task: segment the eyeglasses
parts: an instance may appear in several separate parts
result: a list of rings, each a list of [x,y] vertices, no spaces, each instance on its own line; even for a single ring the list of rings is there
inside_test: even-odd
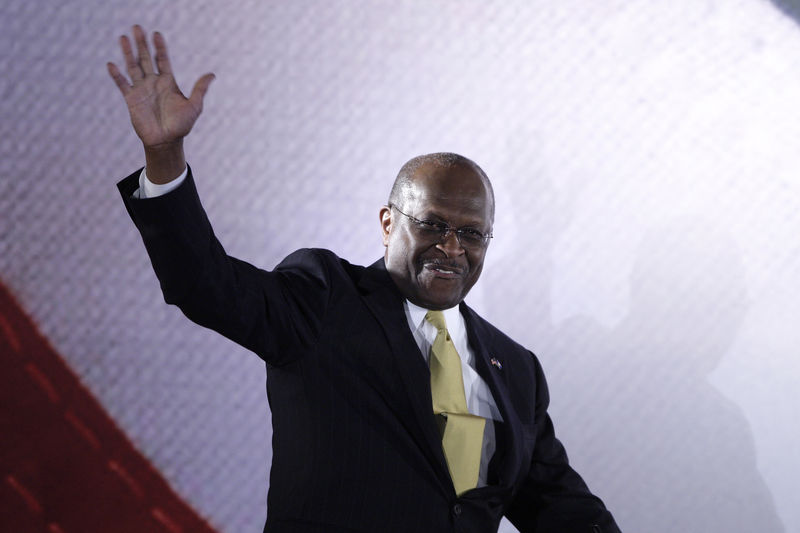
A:
[[[472,228],[455,228],[445,223],[418,219],[401,211],[395,204],[389,204],[389,207],[396,210],[414,223],[416,229],[420,235],[429,240],[439,242],[444,242],[449,236],[451,232],[455,233],[459,244],[465,249],[469,249],[476,250],[485,247],[488,243],[489,239],[493,237],[492,232],[484,233]]]

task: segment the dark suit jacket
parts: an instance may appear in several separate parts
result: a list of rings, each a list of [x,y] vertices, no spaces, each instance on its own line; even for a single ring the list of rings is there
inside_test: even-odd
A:
[[[496,429],[498,447],[489,467],[489,485],[457,497],[447,469],[432,408],[429,372],[409,329],[400,294],[380,260],[368,267],[355,266],[325,250],[307,249],[292,253],[271,273],[226,255],[214,234],[198,198],[191,175],[174,191],[157,199],[137,200],[130,198],[137,185],[138,171],[118,184],[128,211],[141,233],[167,302],[178,306],[192,321],[217,331],[259,355],[267,363],[267,391],[273,421],[273,455],[265,532],[495,532],[503,514],[522,531],[564,533],[618,532],[611,516],[570,466],[547,413],[548,390],[537,358],[461,303],[461,309],[476,358],[476,370],[488,384],[504,420]],[[503,366],[490,364],[492,357]]]

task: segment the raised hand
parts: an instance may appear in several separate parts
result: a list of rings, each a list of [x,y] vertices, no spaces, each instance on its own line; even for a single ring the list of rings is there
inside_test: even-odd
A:
[[[182,140],[191,130],[203,108],[203,99],[215,75],[208,73],[199,78],[188,98],[181,92],[174,79],[164,37],[156,31],[153,36],[155,51],[155,66],[151,57],[145,33],[139,25],[134,25],[133,32],[137,54],[135,58],[130,40],[127,36],[121,36],[120,42],[130,82],[122,74],[114,63],[107,63],[108,72],[120,90],[126,102],[134,129],[144,145],[149,178],[156,183],[168,181],[182,172],[185,165]]]

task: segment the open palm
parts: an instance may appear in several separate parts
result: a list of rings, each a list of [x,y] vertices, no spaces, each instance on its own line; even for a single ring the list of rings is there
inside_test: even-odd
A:
[[[112,63],[108,63],[108,71],[120,90],[126,102],[134,129],[146,148],[157,149],[179,142],[189,133],[200,114],[203,106],[203,97],[215,75],[209,73],[201,77],[195,84],[188,98],[181,92],[174,79],[163,36],[157,32],[152,36],[155,49],[155,66],[151,57],[144,31],[138,25],[133,27],[133,35],[136,45],[137,56],[134,55],[131,43],[127,36],[121,36],[120,42],[130,82],[121,73],[118,67]]]

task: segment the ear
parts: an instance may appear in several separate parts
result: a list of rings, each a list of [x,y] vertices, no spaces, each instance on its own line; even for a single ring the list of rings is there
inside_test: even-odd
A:
[[[379,213],[382,233],[383,245],[388,247],[388,241],[392,223],[392,215],[390,206],[385,206],[381,208]]]

